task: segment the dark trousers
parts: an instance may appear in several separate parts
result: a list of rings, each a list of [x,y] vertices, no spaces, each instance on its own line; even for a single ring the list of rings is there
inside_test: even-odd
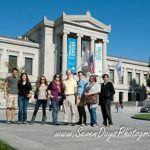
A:
[[[87,124],[86,123],[86,116],[85,107],[84,106],[82,107],[83,106],[78,106],[77,109],[78,109],[79,117],[79,123],[83,124],[81,123]],[[82,123],[82,118],[83,118],[83,122]]]
[[[102,101],[101,104],[101,109],[103,117],[103,124],[106,125],[107,125],[107,120],[109,124],[110,125],[114,124],[112,123],[111,112],[111,101],[109,100],[105,100],[107,101]]]
[[[43,117],[44,116],[46,116],[46,112],[47,100],[37,100],[36,103],[33,115],[37,116],[36,115],[37,113],[41,104],[42,104]]]

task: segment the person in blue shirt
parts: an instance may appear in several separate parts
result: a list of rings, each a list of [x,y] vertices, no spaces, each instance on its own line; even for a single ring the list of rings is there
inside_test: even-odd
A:
[[[79,79],[77,83],[77,102],[76,102],[79,115],[79,121],[76,123],[79,125],[84,125],[82,124],[86,125],[86,117],[85,106],[86,104],[83,94],[85,87],[86,86],[88,82],[84,79],[83,78],[83,72],[81,71],[79,71],[78,74]],[[83,123],[82,121],[83,118]]]

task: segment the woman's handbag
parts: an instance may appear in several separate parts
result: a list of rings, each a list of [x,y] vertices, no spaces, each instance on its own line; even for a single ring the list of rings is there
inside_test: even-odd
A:
[[[98,94],[95,94],[87,96],[87,103],[90,104],[96,104],[98,100]]]

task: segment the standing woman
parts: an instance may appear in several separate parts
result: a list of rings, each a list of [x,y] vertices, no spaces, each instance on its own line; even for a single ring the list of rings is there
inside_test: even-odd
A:
[[[45,76],[41,76],[39,80],[39,83],[35,85],[37,85],[35,93],[37,94],[37,99],[34,111],[32,117],[30,124],[31,125],[33,124],[37,113],[41,104],[42,104],[43,117],[42,118],[42,125],[46,124],[45,123],[46,117],[46,113],[47,99],[48,95],[47,90],[48,84]]]
[[[62,98],[62,94],[64,90],[63,85],[61,78],[62,77],[58,74],[55,74],[53,78],[53,81],[49,84],[48,88],[48,92],[51,100],[52,108],[52,112],[53,124],[55,125],[59,125],[57,121],[58,119],[59,104]]]
[[[18,104],[19,108],[18,117],[18,124],[22,123],[24,124],[28,123],[26,122],[27,118],[27,109],[29,98],[31,97],[32,89],[31,84],[29,80],[28,75],[26,73],[22,73],[20,77],[20,80],[18,82],[18,91],[19,89],[18,96]]]
[[[99,98],[98,94],[100,93],[100,87],[98,83],[97,82],[96,76],[95,75],[91,75],[89,80],[89,84],[86,86],[84,94],[87,100],[88,110],[89,108],[91,123],[89,124],[93,127],[97,125],[97,121],[96,112],[97,107]]]

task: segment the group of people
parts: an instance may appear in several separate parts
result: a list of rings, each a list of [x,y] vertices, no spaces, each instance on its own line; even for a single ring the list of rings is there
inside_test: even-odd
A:
[[[87,125],[87,120],[85,107],[87,106],[90,116],[90,126],[97,126],[97,119],[96,110],[98,105],[100,104],[103,118],[103,126],[109,126],[113,125],[111,114],[111,101],[115,92],[113,85],[109,80],[108,74],[104,74],[102,78],[105,81],[101,84],[98,83],[95,75],[91,75],[89,79],[89,83],[86,79],[83,79],[83,74],[81,70],[78,73],[79,80],[77,82],[73,77],[72,72],[69,70],[66,71],[67,78],[63,82],[60,74],[55,74],[52,81],[48,84],[46,77],[43,74],[36,83],[36,88],[34,92],[32,91],[32,87],[27,74],[23,72],[20,76],[20,80],[18,77],[18,69],[13,67],[12,72],[12,76],[7,77],[4,89],[4,96],[6,99],[6,114],[7,124],[15,123],[15,112],[18,106],[18,119],[17,123],[20,124],[20,123],[27,124],[27,109],[29,100],[33,94],[36,100],[37,99],[32,117],[30,122],[31,126],[34,122],[38,111],[40,106],[42,105],[42,109],[43,113],[41,125],[45,123],[47,118],[46,113],[47,99],[50,98],[52,109],[52,120],[54,125],[60,125],[58,121],[58,116],[60,105],[63,105],[64,118],[63,119],[63,125],[68,125],[68,108],[70,108],[71,114],[71,125],[74,126],[77,124],[80,125]],[[78,111],[79,116],[79,120],[77,123],[75,117],[76,106]]]

